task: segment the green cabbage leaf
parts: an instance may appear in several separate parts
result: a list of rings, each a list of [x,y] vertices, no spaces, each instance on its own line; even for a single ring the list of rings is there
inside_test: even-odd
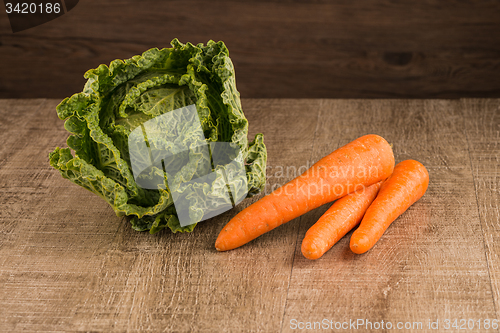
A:
[[[234,68],[227,49],[223,42],[210,41],[205,45],[182,44],[176,38],[171,42],[172,48],[152,49],[126,60],[113,60],[109,66],[102,65],[85,73],[86,82],[83,91],[63,100],[57,107],[58,118],[65,120],[64,127],[70,134],[67,140],[68,148],[57,148],[49,154],[50,165],[59,171],[63,177],[103,198],[114,210],[117,216],[129,216],[134,230],[155,233],[167,227],[173,232],[191,232],[197,223],[184,226],[179,222],[179,206],[174,204],[173,195],[182,196],[190,185],[190,192],[183,200],[187,212],[195,222],[199,222],[207,211],[228,202],[227,190],[249,196],[259,193],[265,187],[267,154],[262,134],[257,134],[252,142],[247,142],[248,122],[243,113],[239,93],[236,88]],[[169,168],[178,172],[168,177],[159,168],[152,167],[147,174],[140,174],[142,178],[164,177],[165,181],[156,188],[144,187],[133,172],[130,155],[130,142],[134,144],[132,132],[147,122],[170,112],[174,116],[168,119],[186,134],[171,145],[175,140],[159,134],[149,144],[175,150],[183,147],[190,153],[180,154],[168,162],[176,164]],[[208,147],[214,142],[225,142],[237,147],[241,154],[229,166],[213,165],[211,170],[206,170],[207,156],[192,147],[192,141],[181,141],[196,131],[200,132]],[[201,128],[188,128],[182,125],[183,115],[171,111],[195,105]],[[211,171],[211,182],[191,184],[191,180],[206,174]]]

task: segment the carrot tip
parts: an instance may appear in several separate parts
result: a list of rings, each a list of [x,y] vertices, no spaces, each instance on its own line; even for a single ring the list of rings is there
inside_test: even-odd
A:
[[[219,246],[221,245],[217,242],[216,241],[215,247],[217,251],[221,252],[225,250],[223,246]]]
[[[355,253],[356,254],[362,254],[366,252],[370,249],[370,244],[369,246],[370,241],[368,237],[366,236],[362,236],[357,239],[358,240],[352,241],[351,242],[350,247],[351,251]]]
[[[319,258],[324,254],[322,253],[316,249],[308,248],[310,249],[302,249],[302,251],[301,251],[304,257],[310,260],[315,260]]]
[[[365,252],[363,251],[361,251],[358,246],[357,244],[353,244],[351,247],[351,251],[356,254],[361,254]]]

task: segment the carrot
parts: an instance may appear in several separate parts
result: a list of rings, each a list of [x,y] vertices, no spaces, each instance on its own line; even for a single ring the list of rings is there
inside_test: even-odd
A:
[[[372,248],[392,222],[423,196],[428,187],[429,177],[427,170],[421,163],[414,160],[407,160],[397,164],[392,175],[386,180],[380,189],[379,194],[367,210],[357,230],[352,234],[350,242],[350,248],[354,253],[361,254]]]
[[[352,229],[359,224],[366,211],[375,198],[382,184],[382,181],[345,196],[336,201],[307,232],[303,240],[301,248],[303,255],[307,258],[313,260],[319,258]]]
[[[219,252],[233,249],[243,245],[263,234],[322,205],[335,200],[364,186],[368,186],[387,178],[392,172],[394,168],[394,156],[391,148],[385,139],[376,135],[366,135],[338,149],[320,160],[304,173],[238,213],[221,231],[214,245]]]

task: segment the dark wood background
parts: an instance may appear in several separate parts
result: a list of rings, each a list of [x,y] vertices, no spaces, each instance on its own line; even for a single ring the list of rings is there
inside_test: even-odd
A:
[[[210,39],[224,41],[229,48],[236,70],[238,88],[244,98],[427,98],[500,97],[500,1],[430,1],[352,0],[330,1],[220,1],[86,0],[81,2],[65,15],[43,25],[14,34],[11,30],[5,11],[0,12],[0,98],[63,98],[81,90],[84,84],[83,74],[87,70],[117,58],[127,58],[153,47],[167,47],[175,36],[183,42],[204,43]]]

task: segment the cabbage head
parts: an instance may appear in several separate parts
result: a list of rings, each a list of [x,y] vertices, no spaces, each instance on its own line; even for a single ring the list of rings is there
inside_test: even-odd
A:
[[[262,134],[257,134],[252,142],[247,142],[248,122],[243,113],[239,93],[236,88],[234,68],[227,49],[223,42],[208,41],[207,45],[182,44],[175,38],[171,43],[172,48],[152,49],[126,60],[113,60],[109,66],[102,65],[85,73],[86,82],[83,91],[63,100],[57,107],[58,118],[65,120],[64,127],[70,134],[67,140],[68,148],[57,148],[49,154],[50,165],[58,170],[63,177],[102,197],[114,210],[117,216],[129,216],[133,229],[155,233],[168,226],[174,232],[191,232],[197,223],[183,226],[179,222],[178,206],[173,204],[173,191],[181,193],[188,185],[192,187],[190,194],[184,200],[188,212],[195,222],[201,221],[204,210],[228,201],[226,189],[249,196],[259,193],[264,188],[267,154]],[[133,142],[131,133],[137,133],[138,128],[149,121],[171,112],[169,121],[185,134],[198,132],[208,145],[215,142],[224,142],[236,147],[240,153],[235,163],[239,163],[243,173],[234,172],[229,168],[206,163],[207,156],[194,149],[171,160],[176,166],[172,170],[178,170],[171,177],[154,167],[140,177],[151,179],[160,175],[166,179],[155,188],[143,186],[133,171],[129,144]],[[161,146],[166,149],[189,148],[194,143],[180,136],[172,145],[161,132],[154,142],[147,143]],[[189,106],[195,111],[199,119],[197,128],[193,130],[181,123],[182,113],[177,112]],[[192,185],[189,181],[206,173],[206,165],[211,165],[213,178],[210,183]],[[197,195],[205,197],[203,203]]]

